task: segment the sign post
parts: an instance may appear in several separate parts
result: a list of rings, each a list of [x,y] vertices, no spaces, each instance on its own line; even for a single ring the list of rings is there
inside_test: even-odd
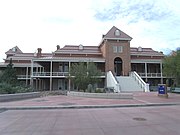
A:
[[[158,96],[169,98],[168,97],[166,84],[158,84]]]

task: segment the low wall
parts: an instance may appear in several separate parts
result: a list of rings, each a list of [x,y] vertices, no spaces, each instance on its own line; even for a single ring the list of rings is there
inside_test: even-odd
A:
[[[94,98],[98,98],[113,99],[133,99],[133,94],[131,93],[94,93],[80,92],[71,92],[73,91],[69,92],[68,91],[67,96],[72,96],[83,97]]]
[[[10,101],[17,100],[25,99],[30,98],[34,98],[42,96],[41,95],[41,93],[39,92],[31,92],[29,93],[24,93],[10,94],[4,94],[0,95],[0,102]]]

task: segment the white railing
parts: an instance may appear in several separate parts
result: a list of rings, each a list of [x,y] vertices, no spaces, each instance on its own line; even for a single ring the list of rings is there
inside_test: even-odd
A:
[[[134,81],[137,81],[139,85],[140,85],[144,92],[149,92],[149,84],[144,82],[140,76],[134,71],[130,73],[131,77],[132,77],[136,80]]]
[[[108,71],[107,74],[107,87],[113,87],[114,88],[114,92],[122,92],[120,91],[120,87],[119,83],[114,76],[111,71]]]
[[[146,73],[148,74],[144,73],[139,73],[138,72],[139,76],[144,77],[161,77],[163,75],[160,73]]]
[[[69,72],[51,72],[53,73],[49,72],[33,72],[33,76],[69,76]]]
[[[70,72],[51,72],[53,73],[49,72],[33,72],[33,76],[40,76],[38,77],[49,76],[47,77],[52,76],[59,76],[63,77],[71,75],[68,73]],[[104,77],[105,75],[105,74],[103,71],[100,77]]]
[[[29,75],[17,75],[17,78],[20,79],[30,79],[32,77]]]

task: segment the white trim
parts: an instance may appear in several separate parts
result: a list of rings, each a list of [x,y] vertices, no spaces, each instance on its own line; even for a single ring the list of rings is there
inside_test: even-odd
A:
[[[106,40],[106,39],[109,40],[124,40],[131,41],[133,39],[131,38],[102,38]]]
[[[137,60],[131,60],[131,64],[134,63],[162,63],[162,60],[156,59],[139,59]]]
[[[38,58],[32,60],[41,62],[45,61],[48,62],[46,61],[51,62],[49,61],[56,62],[90,62],[88,61],[97,62],[105,62],[105,59],[101,58],[103,59],[93,58],[77,58],[65,57],[61,58],[63,57],[58,57],[57,59],[53,59],[53,57],[45,57],[47,58],[43,57],[45,58],[40,59],[42,58],[38,59]]]
[[[164,57],[164,55],[162,54],[140,54],[143,52],[139,53],[134,53],[136,54],[130,53],[131,56],[150,56],[154,57],[155,56],[159,56]],[[152,53],[153,53],[153,52],[152,51]]]

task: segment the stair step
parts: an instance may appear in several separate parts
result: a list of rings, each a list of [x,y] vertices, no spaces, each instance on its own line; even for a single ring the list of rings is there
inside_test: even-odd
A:
[[[121,89],[122,92],[126,92],[139,91],[143,91],[136,81],[131,77],[127,76],[119,76],[121,77],[116,77],[119,82]]]

